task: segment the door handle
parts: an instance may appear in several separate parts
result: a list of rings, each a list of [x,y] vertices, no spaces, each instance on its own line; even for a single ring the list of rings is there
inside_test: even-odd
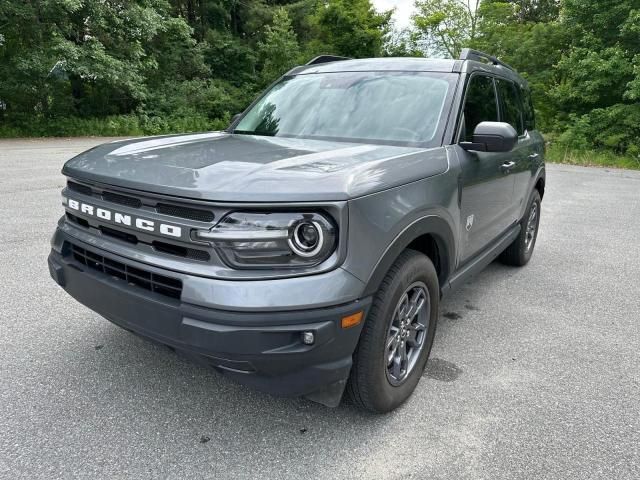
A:
[[[529,159],[534,160],[536,160],[539,156],[538,152],[533,154],[529,155]]]
[[[501,165],[501,169],[505,174],[510,172],[510,171],[516,164],[517,163],[513,161],[509,161]]]

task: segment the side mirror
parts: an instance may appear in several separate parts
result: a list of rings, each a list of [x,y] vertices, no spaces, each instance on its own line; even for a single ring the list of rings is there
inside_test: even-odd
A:
[[[510,152],[516,145],[518,141],[518,135],[516,131],[510,124],[502,122],[482,122],[474,129],[473,142],[461,142],[459,146],[468,151],[499,152]]]

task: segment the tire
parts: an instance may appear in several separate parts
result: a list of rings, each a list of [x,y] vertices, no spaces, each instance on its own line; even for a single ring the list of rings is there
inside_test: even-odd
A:
[[[520,233],[511,245],[503,252],[499,258],[501,262],[507,265],[520,267],[526,265],[532,257],[537,239],[541,213],[541,198],[538,191],[534,190],[532,195],[525,215],[520,223],[521,227]]]
[[[440,293],[437,273],[430,259],[425,255],[413,250],[405,250],[389,270],[375,296],[354,355],[354,361],[346,391],[355,405],[373,412],[385,413],[394,409],[407,400],[416,387],[424,371],[434,339],[438,313]],[[425,296],[421,309],[407,310],[413,300],[419,306],[421,295]],[[400,313],[417,312],[412,318],[416,323],[398,320],[409,316]],[[406,357],[402,357],[403,344],[407,353]]]

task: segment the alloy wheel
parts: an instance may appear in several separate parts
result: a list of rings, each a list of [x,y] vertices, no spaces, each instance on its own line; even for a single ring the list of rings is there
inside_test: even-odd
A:
[[[399,386],[406,380],[414,368],[423,349],[430,319],[430,298],[426,284],[417,281],[407,288],[401,297],[394,311],[387,337],[385,352],[387,378],[391,385]]]
[[[526,252],[529,252],[531,249],[535,240],[538,226],[538,206],[537,202],[534,202],[531,208],[529,218],[527,224],[526,231],[525,244]]]

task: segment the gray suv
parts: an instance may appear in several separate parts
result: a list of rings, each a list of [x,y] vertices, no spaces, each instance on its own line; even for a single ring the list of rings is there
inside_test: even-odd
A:
[[[544,142],[536,127],[527,83],[507,65],[484,53],[465,49],[459,61],[409,58],[353,60],[323,56],[290,71],[233,121],[227,131],[117,141],[93,148],[68,161],[62,170],[68,181],[61,198],[66,213],[58,222],[48,263],[51,275],[72,297],[117,325],[194,358],[243,383],[274,394],[305,397],[329,406],[337,406],[345,390],[357,405],[376,412],[389,412],[410,397],[422,375],[434,338],[440,298],[497,258],[510,265],[525,266],[534,251],[545,185]]]

